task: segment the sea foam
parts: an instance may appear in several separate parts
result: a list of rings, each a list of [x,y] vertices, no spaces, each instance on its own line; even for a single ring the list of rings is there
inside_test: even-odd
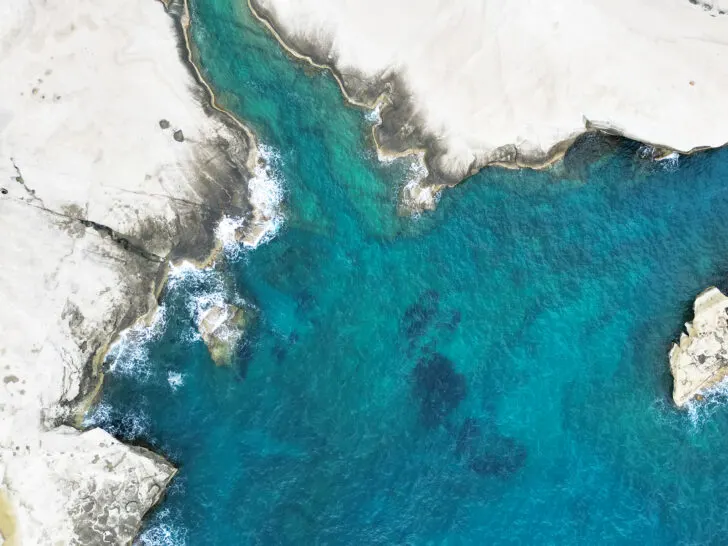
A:
[[[184,342],[193,343],[201,339],[197,326],[198,327],[205,312],[213,307],[230,303],[239,307],[248,305],[246,301],[227,287],[220,272],[213,267],[199,268],[188,262],[182,262],[181,264],[171,267],[168,284],[170,292],[174,291],[182,295],[185,309],[194,328],[190,328],[181,335]]]
[[[441,196],[441,191],[430,185],[422,184],[429,174],[425,161],[423,152],[411,155],[411,162],[408,170],[408,174],[401,193],[403,206],[411,212],[412,216],[418,217],[423,210],[435,208]]]
[[[701,392],[703,399],[699,401],[695,400],[691,400],[686,404],[686,408],[689,419],[693,427],[698,429],[712,417],[716,412],[725,407],[728,403],[728,377],[722,381]]]
[[[178,372],[169,371],[167,375],[167,381],[173,391],[175,391],[184,384],[184,375]]]
[[[236,259],[240,257],[242,251],[253,249],[272,240],[278,232],[285,219],[282,209],[282,203],[285,195],[282,175],[280,170],[281,160],[280,154],[274,147],[260,143],[258,149],[259,161],[248,184],[248,198],[253,210],[249,218],[226,216],[222,218],[215,230],[217,239],[221,242],[225,255],[230,259]],[[240,238],[242,233],[242,244]]]
[[[159,511],[155,518],[156,523],[144,530],[134,542],[135,546],[185,546],[187,543],[187,530],[175,524],[169,509],[165,508]]]
[[[119,337],[109,350],[106,359],[109,364],[108,373],[133,376],[142,381],[148,380],[152,373],[149,363],[148,343],[158,339],[165,330],[167,315],[165,305],[160,305],[155,310],[149,322],[139,321],[129,328],[121,333]]]
[[[149,430],[150,420],[146,412],[140,409],[120,415],[109,404],[102,402],[93,408],[85,417],[83,421],[84,428],[95,427],[100,427],[115,436],[128,440],[132,440],[146,436],[147,431]]]

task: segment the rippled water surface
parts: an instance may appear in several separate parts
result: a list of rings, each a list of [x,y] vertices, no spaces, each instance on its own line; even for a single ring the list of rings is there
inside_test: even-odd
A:
[[[251,18],[241,1],[197,0],[193,2],[193,33],[204,72],[219,93],[221,102],[246,120],[269,148],[269,178],[283,189],[282,223],[275,239],[253,251],[230,254],[210,271],[176,268],[155,326],[132,333],[113,351],[102,403],[88,418],[126,439],[147,442],[181,466],[164,504],[150,516],[141,544],[275,544],[722,543],[728,535],[728,413],[722,405],[691,412],[679,412],[671,405],[667,353],[697,293],[710,284],[722,285],[728,269],[728,149],[658,164],[640,157],[639,145],[592,138],[573,149],[562,163],[547,172],[487,170],[444,194],[436,212],[414,219],[397,215],[397,192],[411,174],[407,161],[381,165],[373,154],[367,113],[346,106],[332,77],[293,62]],[[246,305],[256,318],[231,368],[216,368],[194,330],[195,315],[215,298]]]

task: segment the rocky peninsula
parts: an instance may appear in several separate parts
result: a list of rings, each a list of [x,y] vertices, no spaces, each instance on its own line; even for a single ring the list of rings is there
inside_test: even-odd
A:
[[[488,165],[541,167],[560,157],[578,136],[593,129],[621,135],[649,144],[682,152],[720,146],[728,141],[728,104],[722,97],[728,85],[728,17],[721,2],[678,0],[560,0],[548,2],[501,2],[425,0],[413,4],[383,0],[249,0],[255,13],[294,56],[334,72],[348,101],[368,108],[379,107],[381,121],[375,128],[375,138],[382,153],[394,156],[424,149],[429,174],[420,184],[436,188],[460,182],[463,178]],[[410,187],[407,192],[415,208],[431,205],[427,195]]]
[[[670,352],[670,366],[674,381],[673,398],[676,405],[682,407],[694,398],[702,398],[706,391],[720,382],[728,375],[728,299],[721,291],[714,287],[710,287],[698,296],[694,303],[694,320],[685,325],[687,334],[683,333],[678,344],[674,344]]]
[[[0,4],[0,68],[6,76],[0,88],[0,270],[0,298],[5,306],[0,320],[0,531],[6,544],[127,544],[134,538],[144,513],[157,502],[176,470],[168,461],[146,449],[124,445],[100,429],[82,431],[65,425],[74,423],[98,392],[106,349],[119,333],[155,307],[170,261],[183,258],[204,262],[216,246],[215,227],[222,217],[255,218],[247,193],[247,181],[257,164],[255,143],[246,129],[216,107],[192,63],[185,32],[189,20],[185,5],[176,2],[87,0],[6,0]]]

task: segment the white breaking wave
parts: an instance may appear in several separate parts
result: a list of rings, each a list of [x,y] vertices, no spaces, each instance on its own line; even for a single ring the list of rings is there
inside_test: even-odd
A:
[[[236,294],[228,292],[222,274],[212,267],[206,268],[198,268],[188,262],[184,262],[170,270],[169,285],[169,290],[182,291],[185,295],[185,307],[191,320],[195,327],[190,329],[183,334],[183,340],[189,343],[193,343],[201,339],[198,328],[205,312],[214,307],[219,307],[230,303],[239,307],[248,306],[247,302]]]
[[[700,401],[692,400],[687,403],[686,407],[689,419],[694,428],[698,428],[715,414],[715,412],[725,407],[728,403],[728,377],[724,380],[700,393],[704,399]]]
[[[103,402],[98,404],[89,412],[85,415],[82,423],[84,428],[98,426],[102,426],[111,422],[111,417],[112,407],[107,403]]]
[[[165,508],[160,510],[157,516],[159,523],[155,524],[143,531],[135,541],[134,545],[143,546],[185,546],[187,543],[187,530],[176,525],[171,522],[172,518],[169,509]]]
[[[133,413],[129,412],[123,415],[120,420],[115,422],[113,412],[113,408],[107,402],[102,402],[95,407],[84,417],[83,424],[84,428],[93,427],[101,427],[108,432],[115,436],[120,436],[126,438],[137,438],[145,436],[150,427],[150,418],[144,411],[140,410]]]
[[[110,348],[106,358],[111,361],[109,368],[110,373],[133,376],[142,381],[148,380],[152,373],[149,363],[148,343],[158,339],[164,331],[166,324],[166,309],[164,305],[159,305],[155,311],[148,325],[140,321],[121,333],[118,339]]]
[[[177,265],[170,263],[167,282],[167,287],[170,291],[183,285],[200,284],[205,282],[215,276],[214,268],[214,264],[209,267],[201,268],[188,261],[184,261]]]
[[[261,144],[258,149],[260,156],[265,162],[261,165],[256,166],[253,177],[249,182],[249,199],[255,210],[253,221],[254,226],[258,225],[261,231],[255,234],[249,241],[247,237],[244,243],[247,247],[254,248],[271,240],[277,233],[284,219],[281,207],[284,196],[282,178],[276,166],[281,160],[279,152],[273,147]]]
[[[408,176],[405,182],[402,192],[402,201],[406,208],[411,212],[414,217],[418,217],[423,210],[435,208],[441,196],[441,191],[430,185],[423,185],[423,182],[429,174],[424,158],[424,153],[422,152],[413,155],[409,169]]]
[[[382,121],[381,114],[381,102],[377,102],[374,108],[368,111],[365,115],[365,119],[373,125],[376,126],[380,125]]]
[[[218,224],[215,230],[216,238],[221,242],[224,254],[233,259],[238,257],[240,250],[239,234],[243,233],[246,226],[246,220],[242,217],[238,217],[224,216]]]
[[[242,250],[255,248],[272,240],[278,232],[285,218],[282,209],[282,204],[285,194],[283,187],[282,178],[279,168],[281,158],[276,148],[263,144],[259,144],[258,151],[261,161],[256,166],[252,177],[248,182],[248,198],[253,210],[250,218],[224,216],[215,229],[216,237],[221,243],[226,256],[231,259],[235,259],[239,257]]]
[[[680,154],[676,152],[672,152],[666,156],[662,157],[656,160],[668,171],[673,172],[678,169],[679,166]]]
[[[173,391],[175,391],[184,384],[184,378],[181,373],[169,371],[167,375],[167,379],[168,383]]]
[[[641,145],[637,153],[641,159],[651,160],[661,165],[667,172],[674,172],[679,166],[680,154],[677,152],[672,152],[666,155],[658,156],[658,152],[653,146],[647,145]]]

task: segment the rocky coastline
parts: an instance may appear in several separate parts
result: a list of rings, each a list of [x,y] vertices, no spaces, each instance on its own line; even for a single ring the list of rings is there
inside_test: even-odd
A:
[[[293,57],[333,73],[348,103],[378,111],[379,120],[372,130],[380,156],[395,157],[421,153],[427,169],[417,188],[410,186],[401,198],[415,211],[434,208],[437,193],[488,166],[543,168],[560,159],[579,136],[593,131],[622,136],[662,149],[686,153],[726,144],[728,132],[713,129],[715,117],[728,119],[728,108],[718,112],[708,107],[710,97],[717,99],[722,82],[728,82],[728,74],[719,63],[720,36],[728,32],[728,20],[717,18],[693,3],[672,1],[668,6],[652,0],[636,10],[633,4],[595,0],[585,3],[563,0],[552,5],[484,5],[478,2],[453,5],[437,0],[428,0],[414,12],[384,3],[351,2],[344,7],[306,0],[248,0],[251,11]],[[643,59],[628,52],[632,47],[614,48],[610,44],[619,42],[643,51]],[[702,50],[700,67],[692,63],[694,48]],[[673,36],[679,27],[681,37],[670,44],[659,36]],[[572,43],[585,43],[584,51],[573,51]],[[658,69],[669,60],[670,70]]]
[[[60,2],[53,6],[30,0],[12,0],[0,7],[0,67],[18,76],[0,91],[0,223],[3,234],[0,251],[7,264],[0,275],[0,294],[13,312],[0,315],[0,368],[3,379],[0,391],[0,534],[6,544],[128,544],[138,532],[144,514],[159,501],[177,469],[164,458],[141,447],[125,445],[101,429],[79,430],[80,418],[101,390],[104,356],[117,335],[143,317],[152,315],[166,280],[169,263],[183,259],[208,264],[222,247],[214,230],[224,216],[251,220],[258,214],[248,197],[247,183],[258,161],[255,138],[239,121],[216,105],[213,94],[197,70],[188,40],[189,14],[186,2],[135,0],[122,6],[109,2]],[[87,44],[96,45],[92,56]]]
[[[198,329],[203,340],[207,347],[213,361],[219,366],[224,366],[230,364],[250,319],[248,310],[228,303],[219,303],[211,306],[202,312],[199,318]]]
[[[683,407],[693,400],[703,400],[706,395],[728,375],[728,299],[717,287],[710,287],[698,296],[694,303],[694,320],[685,324],[686,333],[681,334],[679,342],[674,344],[669,354],[671,372],[674,380],[673,399],[677,407]]]

